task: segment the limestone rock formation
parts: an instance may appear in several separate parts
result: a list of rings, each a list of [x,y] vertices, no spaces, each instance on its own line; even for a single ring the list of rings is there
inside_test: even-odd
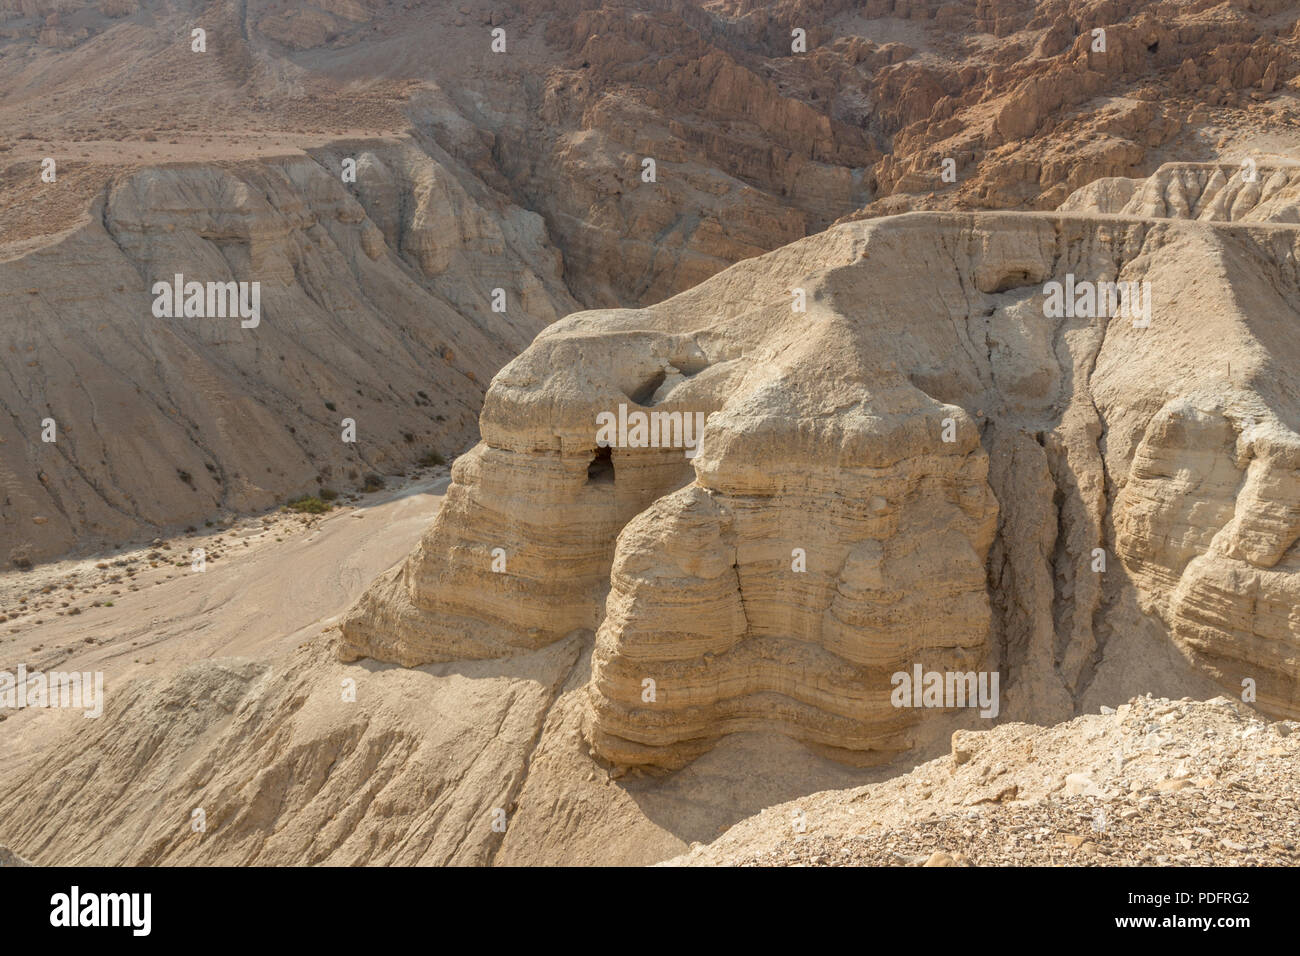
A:
[[[28,709],[6,718],[0,748],[0,864],[423,864],[650,863],[683,854],[767,807],[760,834],[783,833],[796,798],[842,824],[863,811],[911,827],[919,804],[948,812],[1159,785],[1174,756],[1126,767],[1121,737],[1182,721],[1179,742],[1221,768],[1248,730],[1253,786],[1295,754],[1293,727],[1187,699],[1224,692],[1274,716],[1300,716],[1300,351],[1298,112],[1300,12],[1290,0],[979,0],[466,0],[451,5],[350,0],[0,0],[0,286],[0,566],[213,522],[215,572],[174,575],[202,531],[126,558],[0,574],[0,667],[104,667],[112,693],[102,721]],[[462,451],[440,504],[429,481],[319,520],[248,519],[253,528],[223,541],[227,518]],[[152,284],[175,277],[260,284],[261,322],[153,315]],[[918,672],[998,678],[987,713],[949,699],[899,701],[897,679]],[[1114,720],[1076,715],[1121,703]]]
[[[1300,223],[1300,166],[1265,165],[1248,158],[1239,164],[1209,163],[1172,163],[1163,165],[1148,178],[1104,178],[1096,180],[1067,197],[1060,207],[1062,211],[1086,211],[1149,218],[1175,218],[1225,222],[1234,221]]]
[[[1300,496],[1300,437],[1272,416],[1256,396],[1238,392],[1229,399],[1180,397],[1165,405],[1148,426],[1135,455],[1130,479],[1117,503],[1117,547],[1133,576],[1142,608],[1161,617],[1177,647],[1226,687],[1257,702],[1266,713],[1293,716],[1300,711],[1300,649],[1297,639],[1300,575],[1298,500]]]
[[[1000,670],[1013,712],[1069,713],[1105,669],[1122,668],[1152,627],[1188,655],[1194,668],[1235,687],[1248,665],[1270,713],[1297,712],[1296,513],[1293,350],[1294,232],[1270,227],[1069,215],[912,215],[843,226],[744,264],[650,310],[580,313],[550,327],[488,389],[479,447],[455,466],[449,500],[419,550],[360,602],[344,625],[344,654],[410,663],[505,654],[555,641],[572,629],[595,628],[589,736],[598,753],[617,764],[679,767],[729,731],[774,728],[849,761],[877,760],[910,745],[915,712],[890,706],[890,675],[917,662],[936,670]],[[596,423],[621,404],[636,412],[699,412],[707,418],[697,458],[677,447],[613,447],[605,460]],[[1053,313],[1049,283],[1145,283],[1145,311],[1125,312]]]
[[[283,147],[323,133],[408,129],[438,143],[488,185],[544,217],[550,234],[565,253],[568,286],[587,306],[646,305],[683,290],[737,261],[813,233],[839,218],[923,208],[1054,208],[1071,192],[1100,177],[1147,175],[1164,158],[1217,159],[1205,128],[1267,131],[1292,123],[1300,13],[1283,1],[1236,0],[1207,10],[1171,0],[951,3],[830,0],[811,9],[796,0],[646,3],[641,0],[506,2],[411,6],[341,0],[306,3],[260,0],[230,8],[48,0],[0,2],[0,31],[38,56],[63,57],[48,83],[28,83],[24,56],[0,62],[0,86],[21,140],[6,162],[89,157],[83,175],[101,181],[116,167],[152,162],[197,138],[215,152],[245,151],[264,139]],[[53,203],[16,176],[5,185],[12,209]],[[181,42],[195,21],[213,38],[204,70]],[[493,28],[506,31],[507,52],[493,55],[488,46]],[[83,153],[82,143],[121,143],[106,156]],[[94,51],[108,42],[116,53],[109,64]],[[653,182],[642,178],[647,157],[658,165]],[[145,154],[129,147],[142,139],[160,144]],[[944,179],[944,160],[953,160],[956,180]]]
[[[1192,208],[1209,217],[1289,219],[1294,190],[1284,169],[1253,185],[1223,185],[1185,165],[1178,181],[1140,198],[1115,183],[1149,174],[1159,162],[1285,151],[1297,72],[1297,12],[1283,2],[1235,2],[1204,10],[1176,2],[912,3],[683,2],[392,4],[346,0],[163,5],[125,0],[10,0],[0,3],[0,34],[16,53],[0,59],[0,125],[14,132],[0,148],[0,279],[9,307],[0,350],[8,369],[36,380],[2,395],[10,453],[4,457],[4,562],[34,560],[273,503],[351,474],[400,469],[436,444],[447,455],[470,441],[484,383],[548,321],[577,307],[646,306],[687,289],[739,261],[807,236],[838,220],[920,208],[1053,208],[1101,176],[1109,207],[1144,216]],[[288,341],[216,361],[207,342],[142,342],[140,283],[190,257],[230,272],[265,267],[276,280],[267,308],[315,317],[330,302],[339,308],[293,340],[331,344],[295,368]],[[140,420],[144,456],[90,436],[83,420],[61,449],[35,448],[32,429],[41,419],[47,389],[63,381],[82,383],[102,410]],[[374,445],[352,456],[310,416],[347,393]],[[56,346],[42,332],[53,319],[128,331],[40,357]],[[84,268],[109,277],[103,305],[69,304],[65,277]],[[368,391],[356,383],[391,343],[398,353],[390,388]],[[216,436],[236,414],[249,418],[256,442]],[[355,186],[337,180],[343,158],[359,161]],[[173,488],[144,488],[144,475],[177,474]],[[199,54],[184,40],[197,23],[211,43]],[[484,308],[496,288],[508,293],[506,314]],[[44,160],[58,160],[57,184],[42,179]],[[494,29],[506,31],[506,52],[490,50]],[[390,316],[420,316],[398,329]]]
[[[1129,479],[1117,503],[1116,547],[1133,574],[1141,607],[1163,620],[1173,641],[1191,659],[1237,693],[1255,696],[1269,713],[1295,715],[1300,698],[1295,675],[1300,664],[1296,609],[1300,604],[1296,541],[1300,533],[1295,511],[1300,489],[1300,445],[1294,428],[1295,377],[1285,365],[1295,353],[1271,317],[1288,315],[1243,262],[1234,257],[1225,260],[1242,319],[1266,356],[1263,371],[1227,352],[1219,369],[1227,382],[1173,395],[1150,422],[1134,455]],[[1061,208],[1150,217],[1192,219],[1204,222],[1300,222],[1300,169],[1249,164],[1168,164],[1145,180],[1100,180],[1071,196]]]

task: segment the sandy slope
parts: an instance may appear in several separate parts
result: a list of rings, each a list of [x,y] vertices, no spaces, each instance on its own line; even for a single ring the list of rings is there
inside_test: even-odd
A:
[[[401,488],[364,497],[357,507],[344,507],[307,524],[297,516],[272,515],[270,526],[255,516],[223,531],[172,541],[174,552],[187,557],[195,546],[225,557],[211,562],[200,576],[186,568],[147,568],[147,548],[135,591],[125,581],[118,588],[106,580],[114,571],[94,568],[106,556],[47,565],[31,573],[11,572],[0,576],[0,601],[11,611],[25,595],[35,601],[47,585],[77,582],[83,613],[72,616],[51,609],[5,624],[0,636],[0,669],[12,671],[22,662],[31,670],[103,671],[107,695],[136,676],[176,670],[196,660],[225,655],[270,657],[322,631],[375,575],[405,555],[438,508],[446,477],[432,474]],[[0,737],[0,764],[15,768],[52,738],[45,724],[82,718],[54,711],[26,710],[9,714]],[[91,606],[92,600],[112,600],[113,606]]]

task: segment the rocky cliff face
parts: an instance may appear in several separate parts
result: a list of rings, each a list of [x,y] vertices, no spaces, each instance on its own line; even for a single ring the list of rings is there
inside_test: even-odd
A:
[[[250,125],[294,144],[307,133],[408,128],[436,140],[488,184],[541,215],[566,256],[568,284],[587,306],[645,305],[685,289],[735,262],[818,231],[840,217],[924,208],[1053,208],[1074,190],[1100,177],[1146,175],[1164,159],[1206,160],[1225,146],[1221,131],[1279,129],[1296,118],[1289,94],[1300,66],[1297,12],[1283,0],[1216,4],[998,0],[964,5],[931,0],[818,3],[663,0],[562,0],[424,5],[257,0],[241,6],[24,0],[0,6],[0,32],[39,60],[59,53],[58,70],[36,85],[18,58],[0,66],[0,83],[13,92],[14,123],[36,146],[48,138],[69,161],[86,142],[222,143],[227,134],[246,146]],[[208,31],[211,52],[196,55],[180,41],[196,27]],[[110,98],[83,77],[107,70],[120,80]],[[654,182],[643,180],[645,159],[656,160]],[[502,31],[503,51],[491,50],[493,30]]]
[[[1068,714],[1094,691],[1129,681],[1147,640],[1174,642],[1191,665],[1237,691],[1249,676],[1270,713],[1296,714],[1296,478],[1295,387],[1284,330],[1293,319],[1295,232],[1287,229],[1060,215],[914,215],[837,228],[753,261],[649,310],[580,313],[552,326],[495,380],[485,403],[482,444],[455,467],[449,500],[417,553],[358,604],[344,626],[344,656],[418,662],[511,654],[554,642],[573,629],[595,628],[588,735],[597,752],[617,765],[681,766],[728,732],[774,728],[846,761],[876,761],[910,745],[917,711],[890,706],[890,675],[921,662],[929,670],[999,670],[1006,714]],[[678,447],[601,447],[597,417],[622,405],[641,414],[702,412],[707,421],[697,457]],[[1049,284],[1110,282],[1146,288],[1144,313],[1054,314]]]
[[[648,862],[677,854],[749,814],[934,754],[954,725],[984,723],[968,711],[895,706],[895,675],[913,670],[999,675],[998,718],[1048,723],[1140,694],[1247,693],[1271,716],[1300,716],[1300,415],[1296,171],[1266,158],[1293,150],[1299,13],[1285,0],[1216,3],[983,0],[523,2],[446,4],[0,0],[0,154],[0,560],[24,563],[350,484],[464,446],[439,515],[409,558],[380,577],[331,635],[276,640],[275,655],[130,674],[100,724],[76,730],[0,784],[3,840],[39,862],[410,863]],[[259,282],[260,319],[155,316],[152,283],[180,274],[193,281]],[[975,760],[950,799],[1002,800],[981,790],[992,762]],[[211,812],[212,836],[199,839],[184,825],[197,802]],[[115,661],[153,626],[91,651]],[[48,661],[88,650],[64,630]],[[40,178],[43,158],[58,159],[58,184]],[[206,53],[178,41],[205,29]]]
[[[1295,351],[1285,340],[1291,283],[1294,279],[1290,228],[1275,234],[1262,255],[1242,255],[1238,231],[1226,232],[1222,279],[1257,356],[1245,361],[1232,351],[1215,358],[1216,384],[1170,397],[1149,423],[1136,450],[1128,481],[1117,503],[1116,547],[1133,574],[1141,608],[1162,620],[1175,644],[1195,663],[1238,692],[1248,686],[1271,713],[1294,715],[1297,702],[1296,579],[1297,499],[1300,458],[1292,411],[1298,394],[1295,376],[1286,367]],[[1073,195],[1063,208],[1213,222],[1297,223],[1297,172],[1294,168],[1170,163],[1145,180],[1101,180]],[[1275,269],[1285,276],[1280,287],[1270,278]]]

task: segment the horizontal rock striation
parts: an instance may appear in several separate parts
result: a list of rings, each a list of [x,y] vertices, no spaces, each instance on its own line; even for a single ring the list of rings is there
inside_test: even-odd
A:
[[[1142,606],[1166,621],[1172,639],[1181,651],[1230,689],[1254,699],[1268,713],[1293,716],[1300,711],[1300,613],[1300,464],[1300,438],[1254,405],[1246,395],[1234,402],[1174,400],[1150,424],[1135,457],[1130,479],[1118,503],[1117,545],[1134,576]]]
[[[891,675],[917,664],[934,671],[999,671],[1011,713],[1070,713],[1109,671],[1137,659],[1136,634],[1157,631],[1188,658],[1189,672],[1236,684],[1232,663],[1252,662],[1263,706],[1285,714],[1295,709],[1297,622],[1286,614],[1295,583],[1294,378],[1282,370],[1295,346],[1284,342],[1296,277],[1287,266],[1296,238],[1290,229],[1064,215],[911,215],[838,227],[737,267],[650,310],[579,313],[549,328],[488,389],[479,448],[457,464],[447,503],[418,552],[358,604],[344,624],[344,653],[412,663],[508,653],[554,641],[576,628],[596,630],[587,731],[596,753],[616,764],[680,767],[729,732],[775,729],[845,762],[877,762],[915,743],[919,711],[891,704]],[[700,411],[707,419],[697,457],[662,448],[599,447],[597,417],[622,404],[636,411]],[[1059,314],[1048,306],[1050,283],[1148,283],[1147,314]],[[1250,409],[1255,442],[1232,453],[1233,424]],[[1235,394],[1228,411],[1213,412],[1231,361]],[[492,571],[493,548],[507,561]]]

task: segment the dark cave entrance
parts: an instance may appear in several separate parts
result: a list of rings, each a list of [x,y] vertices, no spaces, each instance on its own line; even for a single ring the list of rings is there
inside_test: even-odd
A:
[[[612,458],[612,449],[608,446],[597,448],[596,453],[587,470],[587,483],[613,483],[615,479],[615,470]]]

